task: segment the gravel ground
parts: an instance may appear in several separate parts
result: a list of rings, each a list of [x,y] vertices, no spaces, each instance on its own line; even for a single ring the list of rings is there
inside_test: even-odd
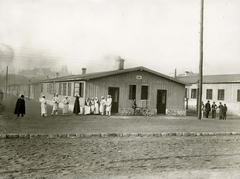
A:
[[[0,139],[0,178],[90,178],[103,179],[107,178],[120,179],[133,178],[137,179],[178,178],[197,178],[202,179],[209,178],[213,179],[240,178],[240,135],[233,135],[199,136],[162,136],[158,137],[154,136],[141,137],[137,136],[125,137],[98,137],[74,138],[74,136],[66,138],[56,138],[52,139],[43,136],[35,137],[29,139],[23,138]],[[196,117],[190,116],[183,117],[159,116],[146,117],[140,116],[120,116],[114,115],[109,118],[104,116],[96,116],[92,115],[88,116],[52,116],[44,118],[40,117],[40,104],[32,100],[26,100],[27,115],[23,118],[17,118],[13,113],[16,97],[9,97],[2,102],[5,108],[5,110],[0,118],[0,134],[52,134],[125,133],[135,133],[139,134],[161,132],[239,132],[240,121],[238,116],[229,116],[226,121],[215,119],[209,119],[197,120]],[[48,106],[49,115],[52,107]]]
[[[240,136],[200,136],[176,137],[172,136],[170,137],[136,137],[120,138],[116,137],[100,138],[81,138],[49,139],[34,138],[32,139],[0,139],[0,149],[1,153],[0,162],[0,176],[3,178],[150,178],[219,178],[240,178],[240,151]]]
[[[209,119],[198,120],[195,116],[176,117],[164,115],[158,116],[122,116],[114,115],[109,118],[104,116],[94,115],[84,116],[86,115],[72,116],[74,115],[66,116],[61,116],[61,109],[58,116],[40,117],[40,103],[36,101],[26,99],[26,116],[23,118],[18,118],[13,113],[16,101],[16,97],[9,97],[2,102],[5,108],[2,118],[0,120],[0,127],[1,133],[10,133],[47,134],[52,134],[91,133],[145,133],[152,132],[150,133],[159,132],[240,132],[239,128],[240,124],[240,117],[233,116],[229,116],[227,120]],[[50,114],[52,107],[48,105],[48,114]]]

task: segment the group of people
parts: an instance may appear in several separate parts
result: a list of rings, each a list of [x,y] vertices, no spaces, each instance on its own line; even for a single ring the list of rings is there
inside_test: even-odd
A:
[[[81,114],[87,115],[92,114],[99,114],[104,115],[111,116],[112,99],[110,95],[107,96],[107,99],[104,98],[104,96],[102,96],[100,102],[98,98],[98,97],[87,98],[85,102],[85,106],[82,109],[83,111],[80,111],[80,105],[79,100],[80,96],[76,94],[75,99],[73,111],[74,115],[78,115],[81,112]]]
[[[212,118],[216,118],[216,111],[219,107],[219,119],[222,120],[226,120],[227,107],[226,104],[222,105],[221,101],[218,106],[214,101],[212,105],[211,106],[209,99],[205,105],[204,104],[202,101],[202,108],[201,106],[202,114],[201,113],[203,119],[203,113],[205,110],[206,114],[206,118],[210,117],[209,116],[209,114],[212,110]]]
[[[61,102],[59,98],[57,93],[55,94],[54,95],[54,96],[52,100],[53,104],[53,106],[52,110],[51,115],[58,115],[59,107],[59,103]],[[47,115],[47,102],[45,98],[45,95],[42,95],[42,98],[40,99],[41,107],[41,115],[42,117],[46,117]],[[68,115],[68,109],[69,111],[68,105],[69,103],[68,96],[64,96],[66,97],[62,100],[62,102],[64,106],[63,105],[62,115]]]
[[[76,95],[73,109],[73,113],[74,115],[82,114],[88,115],[89,114],[98,114],[110,116],[111,115],[112,99],[110,95],[108,95],[106,101],[104,97],[105,96],[102,96],[100,101],[99,102],[98,97],[92,98],[91,97],[91,101],[88,97],[85,102],[85,106],[83,108],[80,108],[80,104],[79,100],[80,96],[78,95]],[[63,104],[62,115],[68,115],[69,111],[69,106],[70,100],[69,102],[68,96],[64,96],[66,97],[61,101],[60,100],[57,93],[55,93],[53,98],[52,101],[53,102],[53,106],[51,115],[58,115],[59,107],[59,103],[62,102]],[[41,100],[40,98],[41,106],[41,115],[42,117],[47,116],[47,103],[44,95],[43,94]],[[84,111],[80,111],[80,109],[81,109]]]

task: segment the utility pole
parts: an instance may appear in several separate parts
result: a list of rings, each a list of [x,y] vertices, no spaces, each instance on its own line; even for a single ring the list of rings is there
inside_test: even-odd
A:
[[[8,79],[8,65],[6,68],[6,76],[5,89],[5,98],[7,98],[7,93]]]
[[[204,8],[204,0],[201,0],[201,4],[200,19],[200,51],[199,68],[199,83],[198,100],[198,106],[197,104],[198,110],[197,109],[198,113],[198,119],[201,119],[202,115],[201,117],[201,112],[202,96],[202,83],[203,79],[202,81],[203,75],[203,24]]]

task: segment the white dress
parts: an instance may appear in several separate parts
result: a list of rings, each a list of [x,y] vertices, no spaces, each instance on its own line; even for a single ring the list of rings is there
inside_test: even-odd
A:
[[[90,102],[88,101],[86,101],[84,108],[84,113],[85,115],[90,114]]]
[[[63,107],[63,114],[67,114],[69,109],[69,100],[67,99],[63,99],[63,101],[62,101],[64,106]]]
[[[100,113],[104,113],[105,111],[106,100],[104,99],[103,98],[100,102]]]
[[[53,103],[53,111],[58,110],[59,105],[60,101],[61,100],[57,97],[54,97],[52,101]]]
[[[98,100],[95,100],[95,103],[94,114],[99,114],[99,104]]]
[[[47,107],[46,103],[47,105],[45,98],[41,98],[40,100],[41,104],[41,114],[47,114]]]
[[[107,98],[106,105],[106,112],[111,112],[112,102],[112,98]]]

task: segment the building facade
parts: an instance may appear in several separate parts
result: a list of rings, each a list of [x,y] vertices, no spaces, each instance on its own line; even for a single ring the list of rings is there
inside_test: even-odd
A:
[[[240,116],[240,74],[235,74],[231,75],[213,75],[203,76],[202,95],[202,99],[204,103],[204,104],[209,100],[212,105],[213,101],[214,101],[218,106],[220,102],[227,105],[228,109],[227,113],[229,114],[236,115]],[[196,109],[197,105],[198,87],[198,77],[196,76],[188,76],[184,77],[179,77],[178,79],[188,83],[192,85],[186,86],[186,100],[189,109]]]
[[[47,79],[38,83],[29,85],[29,92],[24,92],[29,94],[31,98],[37,99],[44,94],[49,105],[50,104],[54,94],[57,92],[61,101],[67,95],[70,101],[70,111],[73,107],[75,99],[75,95],[80,95],[80,100],[81,112],[83,109],[87,98],[97,97],[100,99],[102,95],[106,98],[109,93],[112,97],[113,101],[112,106],[112,113],[123,115],[130,115],[133,113],[132,104],[132,100],[136,98],[137,104],[140,108],[145,107],[149,109],[152,114],[186,115],[186,111],[184,107],[185,87],[186,83],[178,80],[143,67],[138,67],[127,69],[119,68],[118,70],[95,73],[86,73],[86,69],[83,69],[83,73],[79,75],[73,75],[51,79]],[[21,94],[20,90],[17,94]],[[60,108],[62,105],[60,102]]]

